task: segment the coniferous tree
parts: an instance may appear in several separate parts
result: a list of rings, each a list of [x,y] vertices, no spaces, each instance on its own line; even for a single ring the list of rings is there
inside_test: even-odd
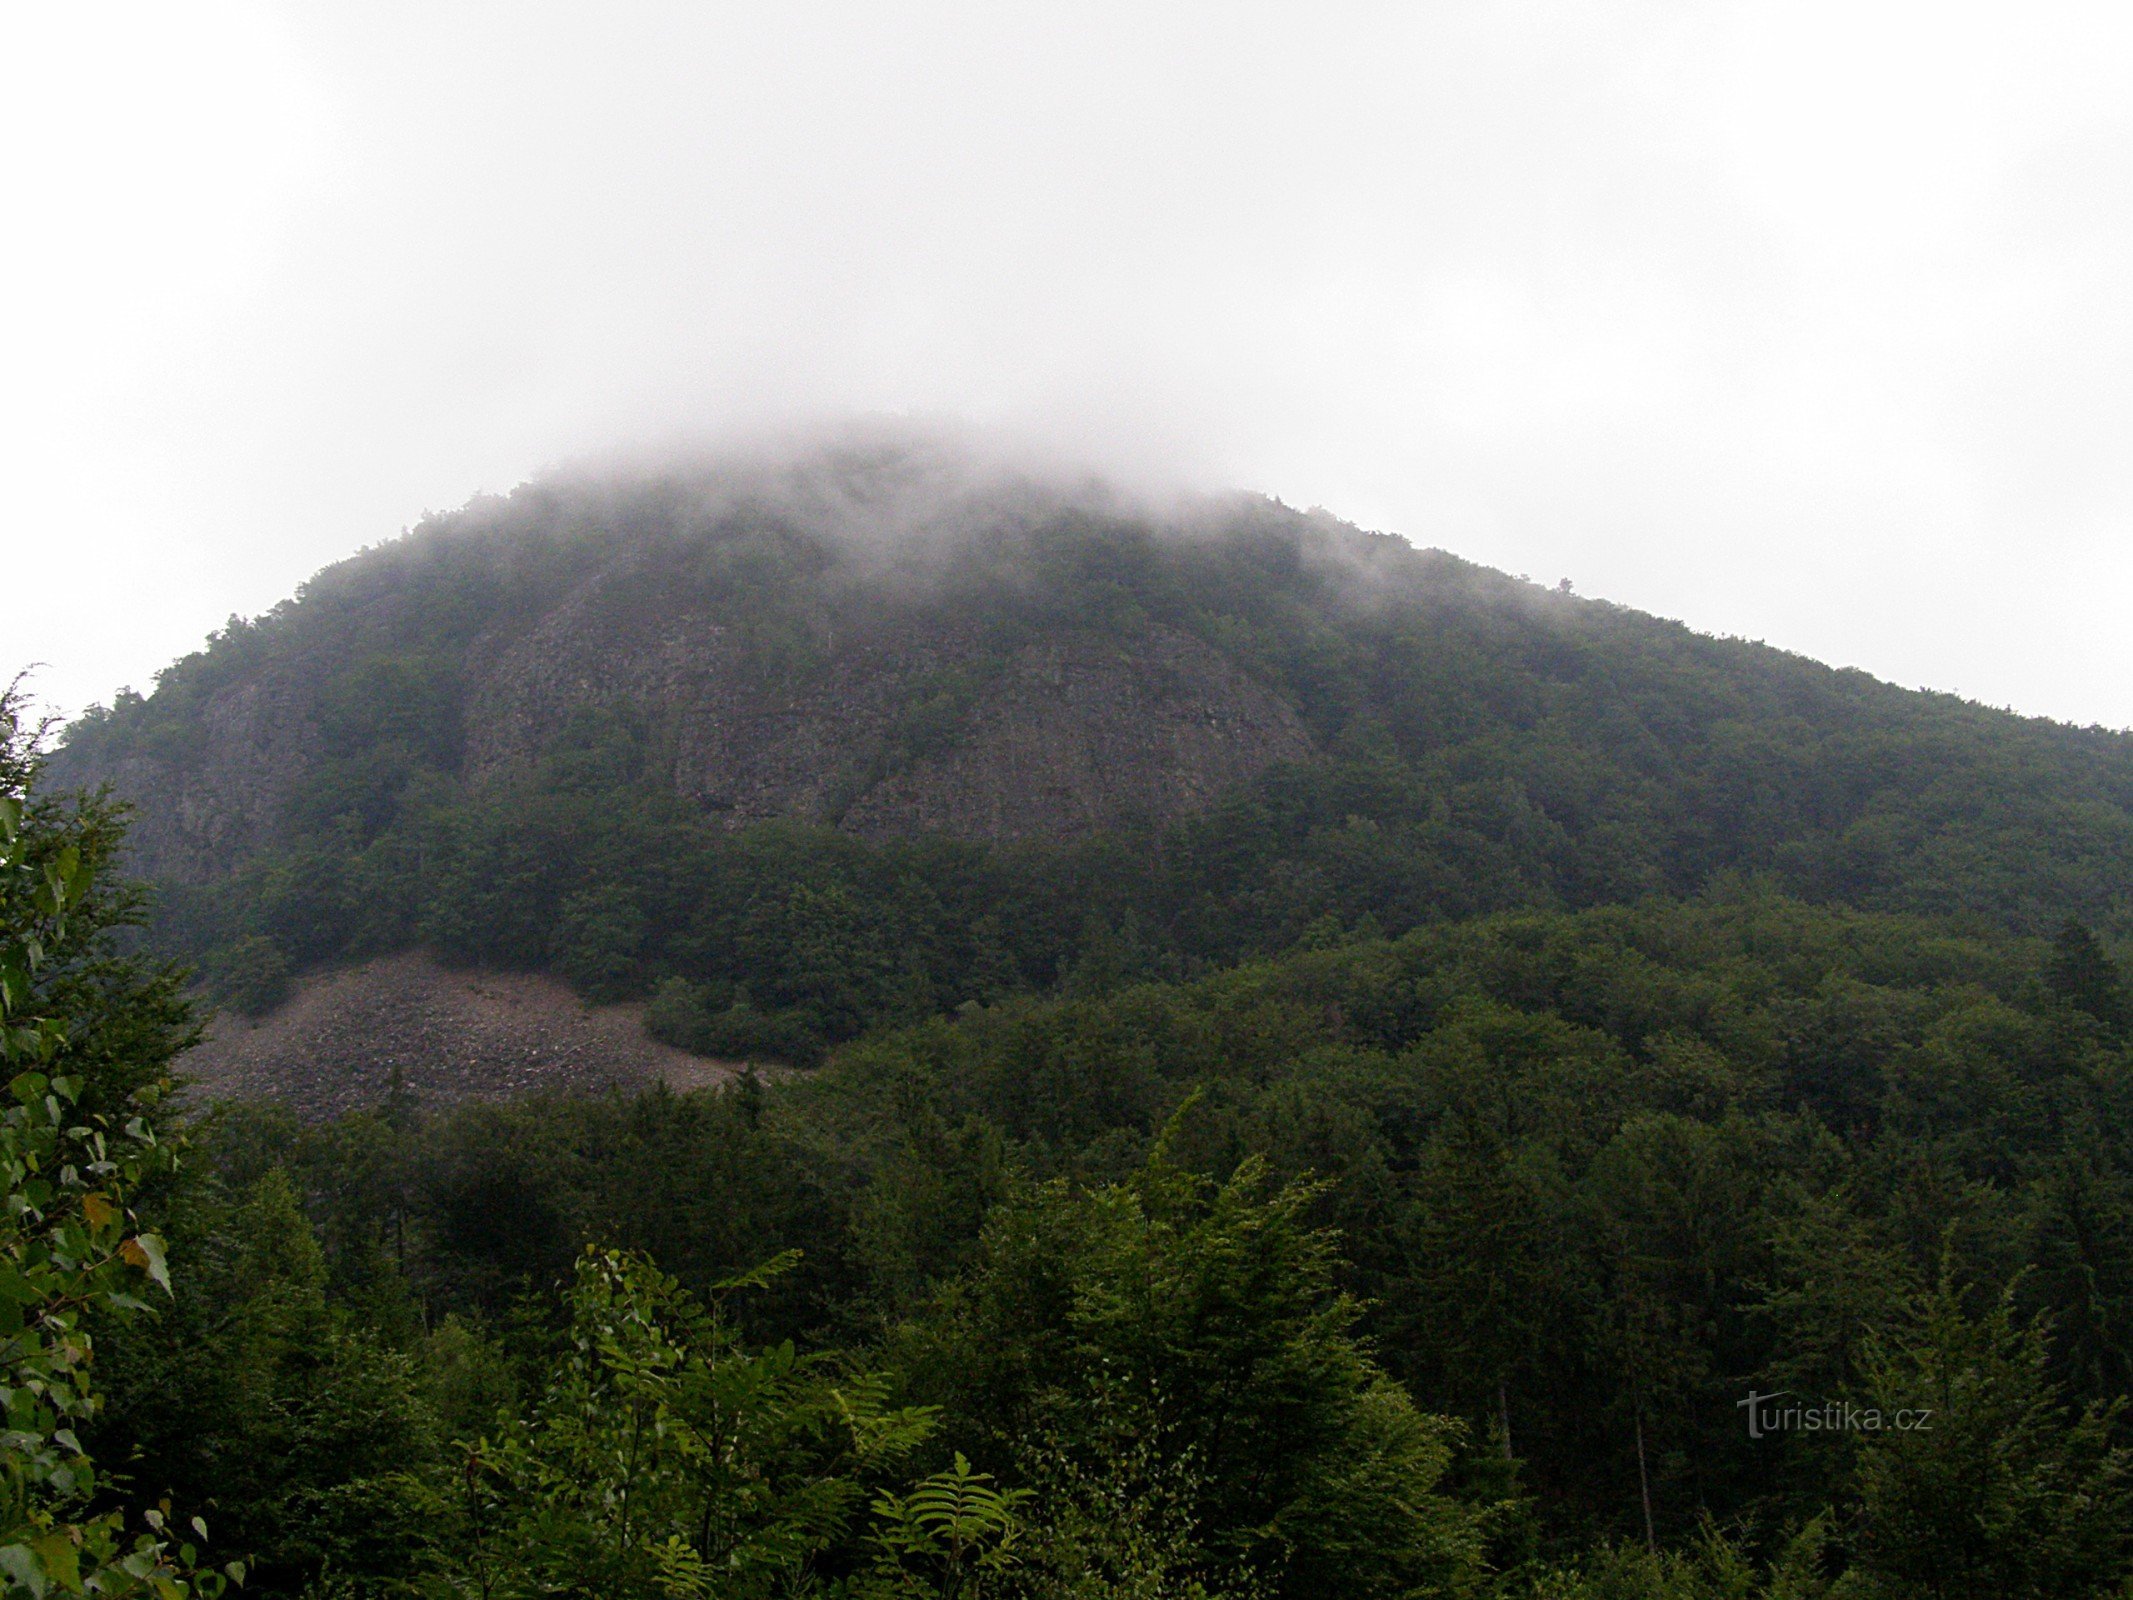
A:
[[[2050,1378],[2047,1329],[2040,1320],[2018,1321],[2011,1295],[2002,1295],[1981,1315],[1968,1314],[1951,1268],[1945,1264],[1937,1288],[1917,1306],[1909,1330],[1873,1336],[1864,1363],[1864,1395],[1879,1426],[1862,1435],[1856,1482],[1860,1521],[1859,1566],[1872,1594],[1894,1600],[2067,1600],[2118,1593],[2133,1567],[2133,1457],[2111,1443],[2112,1425],[2124,1401],[2069,1410]]]
[[[2129,1004],[2123,975],[2092,931],[2078,919],[2068,919],[2055,938],[2046,968],[2047,983],[2055,995],[2067,1005],[2090,1016],[2113,1033],[2124,1033],[2129,1021]]]

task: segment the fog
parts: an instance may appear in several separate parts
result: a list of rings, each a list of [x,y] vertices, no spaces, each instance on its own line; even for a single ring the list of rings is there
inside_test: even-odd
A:
[[[438,510],[589,453],[850,416],[946,418],[1144,483],[1254,488],[1545,581],[1919,684],[2075,721],[2133,725],[2133,633],[2119,617],[2133,571],[2133,304],[2133,31],[2117,8],[1841,4],[1159,5],[201,4],[12,9],[0,28],[0,138],[11,226],[0,269],[10,381],[0,397],[11,597],[6,660],[42,662],[37,691],[69,710],[146,680],[232,613],[261,611],[326,563]]]

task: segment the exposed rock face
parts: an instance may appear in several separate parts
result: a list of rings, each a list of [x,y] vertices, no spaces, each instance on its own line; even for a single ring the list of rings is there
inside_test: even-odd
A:
[[[208,701],[201,720],[203,736],[197,747],[173,753],[172,759],[129,755],[109,772],[83,776],[106,778],[136,808],[128,841],[139,869],[152,877],[183,883],[208,880],[275,836],[291,793],[317,753],[318,733],[307,714],[308,696],[300,676],[288,674],[262,675],[224,688]]]
[[[414,762],[431,782],[489,785],[539,762],[574,716],[588,710],[627,721],[641,754],[708,817],[734,828],[781,817],[837,826],[870,838],[934,831],[979,841],[1064,840],[1123,824],[1165,828],[1275,764],[1309,758],[1313,740],[1295,706],[1193,628],[1185,603],[1160,614],[1100,599],[1133,591],[1108,565],[1195,535],[1136,522],[1091,535],[1104,513],[1026,496],[969,505],[926,492],[825,506],[803,496],[753,502],[689,479],[659,479],[487,501],[319,575],[297,600],[179,665],[147,709],[132,708],[61,752],[53,777],[64,784],[110,781],[135,805],[134,870],[167,883],[207,882],[328,819],[354,815]],[[1318,532],[1291,517],[1292,559]]]
[[[467,774],[478,780],[496,776],[537,756],[566,714],[576,709],[636,710],[662,717],[687,706],[715,718],[721,708],[717,685],[739,671],[738,651],[725,628],[691,607],[680,611],[630,604],[618,585],[596,577],[526,630],[485,636],[470,653],[465,745]],[[728,714],[739,710],[728,694]]]
[[[845,826],[874,836],[921,828],[993,840],[1072,837],[1132,819],[1164,826],[1209,805],[1220,792],[1281,761],[1302,759],[1311,753],[1310,738],[1293,709],[1201,641],[1169,629],[1152,629],[1129,643],[1099,636],[1064,635],[1026,646],[971,707],[960,739],[944,754],[913,763],[871,787],[844,815]]]
[[[779,816],[837,823],[871,837],[932,830],[972,839],[1068,838],[1127,821],[1170,824],[1274,763],[1308,757],[1312,741],[1292,708],[1201,640],[1154,625],[1128,638],[1062,631],[1024,644],[1003,661],[987,655],[971,628],[941,625],[879,629],[848,641],[795,692],[769,689],[751,672],[731,631],[697,612],[666,613],[631,604],[596,581],[517,638],[478,649],[468,698],[466,750],[470,775],[487,778],[533,759],[558,724],[577,708],[632,712],[660,731],[676,788],[734,827]],[[949,672],[966,692],[924,752],[907,750],[897,737],[910,705]]]
[[[676,788],[733,827],[782,816],[838,824],[870,838],[930,830],[976,840],[1065,839],[1128,821],[1166,825],[1207,806],[1223,789],[1312,751],[1310,736],[1290,705],[1197,638],[1155,626],[1130,639],[1066,631],[1025,644],[1003,662],[986,657],[970,635],[949,629],[851,642],[797,693],[769,691],[746,666],[729,630],[696,612],[617,614],[580,595],[514,639],[484,640],[471,654],[464,722],[467,777],[482,782],[533,760],[569,714],[581,708],[634,715],[656,730]],[[138,808],[132,841],[140,871],[171,882],[212,878],[274,838],[286,806],[319,753],[319,731],[307,715],[305,674],[285,667],[221,689],[206,704],[206,742],[174,761],[131,756],[106,775]],[[948,670],[976,678],[975,690],[922,754],[896,747],[909,703]]]
[[[540,1093],[596,1093],[608,1088],[642,1089],[662,1080],[678,1090],[724,1082],[739,1069],[662,1045],[643,1033],[640,1005],[587,1008],[557,979],[534,975],[451,970],[420,953],[407,953],[304,979],[291,999],[257,1022],[222,1013],[205,1041],[177,1063],[196,1098],[279,1101],[309,1120],[380,1108],[389,1094],[395,1066],[421,1109]]]

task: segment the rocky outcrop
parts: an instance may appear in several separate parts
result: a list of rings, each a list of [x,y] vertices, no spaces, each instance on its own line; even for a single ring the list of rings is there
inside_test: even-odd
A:
[[[206,700],[194,743],[168,753],[127,755],[106,771],[76,772],[62,761],[55,775],[62,784],[107,780],[134,808],[128,843],[138,871],[166,882],[189,883],[212,879],[275,836],[292,792],[316,756],[319,740],[301,680],[290,674],[266,672],[229,685]]]
[[[1225,533],[1115,517],[1100,494],[958,496],[912,485],[852,485],[830,472],[831,493],[774,495],[684,476],[530,488],[506,501],[484,501],[318,575],[296,599],[171,668],[151,703],[133,701],[71,737],[53,772],[63,784],[110,782],[136,806],[134,870],[161,882],[205,882],[238,869],[257,852],[333,825],[373,826],[413,770],[429,795],[455,781],[480,789],[535,766],[579,712],[626,720],[641,757],[716,824],[734,828],[783,817],[842,827],[869,838],[933,831],[981,841],[1067,840],[1124,824],[1165,828],[1275,764],[1309,758],[1313,741],[1292,704],[1191,627],[1189,567],[1209,553],[1294,566],[1324,530],[1298,522],[1261,550],[1247,513]],[[1168,606],[1140,606],[1135,585],[1168,583]],[[1220,611],[1221,561],[1202,561]]]
[[[836,823],[871,837],[932,830],[972,839],[1070,838],[1131,821],[1163,826],[1206,806],[1225,788],[1312,751],[1308,732],[1288,704],[1200,639],[1155,625],[1126,636],[1064,631],[1038,636],[1002,658],[982,646],[976,629],[933,619],[861,631],[817,664],[798,686],[765,682],[727,627],[694,610],[662,610],[597,579],[527,631],[478,649],[469,687],[466,740],[469,775],[480,781],[529,763],[572,712],[585,708],[640,717],[652,730],[677,790],[732,827],[781,816]],[[959,690],[914,750],[907,723],[950,674]]]
[[[1208,806],[1221,792],[1279,762],[1304,759],[1313,747],[1302,722],[1288,705],[1208,646],[1187,634],[1154,627],[1130,639],[1068,634],[1025,646],[976,698],[947,750],[892,771],[862,794],[843,815],[844,826],[874,836],[923,829],[989,840],[1069,838],[1131,821],[1163,826]]]

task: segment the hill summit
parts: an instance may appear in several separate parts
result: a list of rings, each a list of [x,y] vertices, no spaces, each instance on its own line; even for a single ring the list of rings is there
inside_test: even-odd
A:
[[[301,969],[423,945],[460,962],[555,971],[595,999],[650,997],[653,1030],[698,1049],[802,1060],[860,1029],[1031,989],[1181,976],[1256,953],[1515,906],[1562,907],[1773,887],[1812,901],[1947,915],[2034,933],[2074,915],[2113,930],[2133,927],[2133,738],[1996,712],[1552,590],[1256,495],[1157,500],[1080,478],[987,465],[935,442],[869,439],[780,459],[732,457],[559,474],[436,518],[319,574],[299,594],[69,729],[57,776],[112,783],[136,805],[137,866],[163,887],[160,937],[199,960],[226,1000],[261,1008]]]

